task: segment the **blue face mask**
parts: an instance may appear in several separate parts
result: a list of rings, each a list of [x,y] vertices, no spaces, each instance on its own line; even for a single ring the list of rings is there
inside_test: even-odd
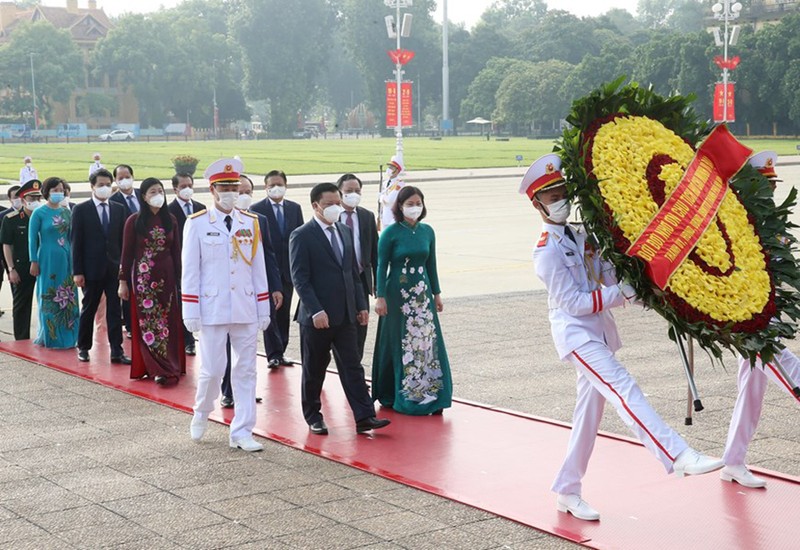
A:
[[[51,192],[48,201],[54,204],[58,204],[64,200],[65,194],[62,192]]]

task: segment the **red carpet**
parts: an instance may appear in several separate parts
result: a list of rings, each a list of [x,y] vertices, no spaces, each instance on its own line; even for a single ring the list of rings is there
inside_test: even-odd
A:
[[[269,371],[260,357],[258,394],[262,396],[256,434],[498,515],[588,546],[598,548],[698,549],[721,548],[771,549],[797,548],[795,530],[800,512],[800,479],[759,470],[769,481],[768,490],[753,490],[720,481],[717,474],[679,479],[665,474],[658,463],[637,442],[606,434],[599,437],[584,485],[584,497],[603,514],[601,522],[584,522],[557,512],[549,486],[565,452],[569,431],[565,424],[461,401],[439,417],[409,417],[386,411],[380,413],[392,419],[392,425],[370,436],[355,435],[354,423],[335,373],[329,375],[323,397],[325,418],[331,432],[327,437],[310,435],[300,410],[300,367],[292,367]],[[109,364],[107,346],[96,345],[89,364],[78,363],[75,351],[51,351],[24,341],[0,343],[1,351],[184,411],[191,411],[195,391],[191,357],[187,376],[174,388],[162,388],[149,381],[129,380],[129,368]],[[229,421],[232,412],[219,410],[212,418],[218,421]],[[186,438],[190,421],[186,418]]]

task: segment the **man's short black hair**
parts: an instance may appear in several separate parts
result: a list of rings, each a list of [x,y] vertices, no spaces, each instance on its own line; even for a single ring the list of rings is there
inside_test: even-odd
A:
[[[19,191],[19,190],[21,186],[19,185],[12,185],[7,191],[7,196],[10,201],[11,199],[13,194]]]
[[[335,184],[328,182],[324,183],[319,183],[313,187],[310,193],[311,202],[312,204],[318,202],[323,194],[327,192],[333,192],[339,194],[339,189]]]
[[[351,173],[348,173],[341,176],[337,181],[337,186],[340,191],[345,181],[354,180],[358,181],[359,187],[360,188],[364,187],[361,181],[356,175]]]
[[[89,179],[90,179],[90,183],[93,188],[96,184],[98,177],[107,177],[110,181],[114,182],[114,177],[112,173],[107,170],[108,169],[103,168],[93,172]]]
[[[266,183],[269,178],[272,177],[277,176],[281,177],[285,185],[287,182],[287,178],[285,173],[281,170],[272,170],[265,175],[264,179],[264,183]]]
[[[177,173],[172,176],[172,184],[173,188],[177,188],[179,184],[179,178],[189,178],[194,184],[194,180],[192,174],[185,172],[180,172],[182,173]]]
[[[125,164],[119,164],[114,168],[113,173],[113,178],[111,179],[116,179],[117,173],[119,168],[127,168],[132,178],[134,176],[134,172],[133,168],[129,165]]]

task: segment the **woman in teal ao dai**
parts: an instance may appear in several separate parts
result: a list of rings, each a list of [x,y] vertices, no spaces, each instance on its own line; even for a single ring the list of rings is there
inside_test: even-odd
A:
[[[31,274],[37,276],[36,293],[38,304],[39,326],[37,337],[34,342],[48,348],[61,349],[74,348],[77,342],[79,313],[77,291],[72,276],[71,244],[70,239],[71,213],[69,208],[59,205],[64,198],[64,180],[52,176],[43,182],[42,194],[46,202],[32,212],[29,228],[29,252],[31,263]]]
[[[437,313],[443,311],[436,265],[434,230],[428,225],[419,222],[425,217],[424,196],[418,188],[407,186],[400,191],[394,207],[396,223],[384,229],[379,238],[375,311],[380,316],[377,333],[372,373],[372,397],[385,406],[404,414],[415,415],[441,414],[442,410],[451,406],[452,384],[449,364]]]

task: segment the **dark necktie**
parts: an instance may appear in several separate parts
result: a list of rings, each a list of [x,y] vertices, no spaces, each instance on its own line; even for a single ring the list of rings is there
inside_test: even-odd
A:
[[[577,243],[574,235],[571,229],[568,225],[564,225],[564,232],[567,237],[574,243],[575,243],[577,247]]]
[[[353,216],[353,212],[351,211],[347,211],[346,214],[346,224],[350,229],[354,231],[354,225],[352,217]]]
[[[331,245],[336,259],[337,263],[341,266],[343,262],[342,252],[339,247],[338,241],[336,237],[336,232],[333,226],[331,226],[326,229],[330,234]]]
[[[276,218],[281,234],[285,234],[285,220],[283,212],[283,207],[282,203],[276,204]]]
[[[186,202],[188,203],[185,203],[184,208],[187,217],[191,215],[192,213],[190,203]]]
[[[134,200],[134,195],[132,194],[127,197],[128,206],[132,214],[138,212],[138,208]]]
[[[232,219],[230,215],[226,215],[225,219],[224,219],[226,227],[229,232],[231,231],[232,223]]]
[[[108,204],[102,201],[101,206],[102,210],[101,221],[103,228],[105,234],[108,234],[110,222],[109,221],[108,208]]]

